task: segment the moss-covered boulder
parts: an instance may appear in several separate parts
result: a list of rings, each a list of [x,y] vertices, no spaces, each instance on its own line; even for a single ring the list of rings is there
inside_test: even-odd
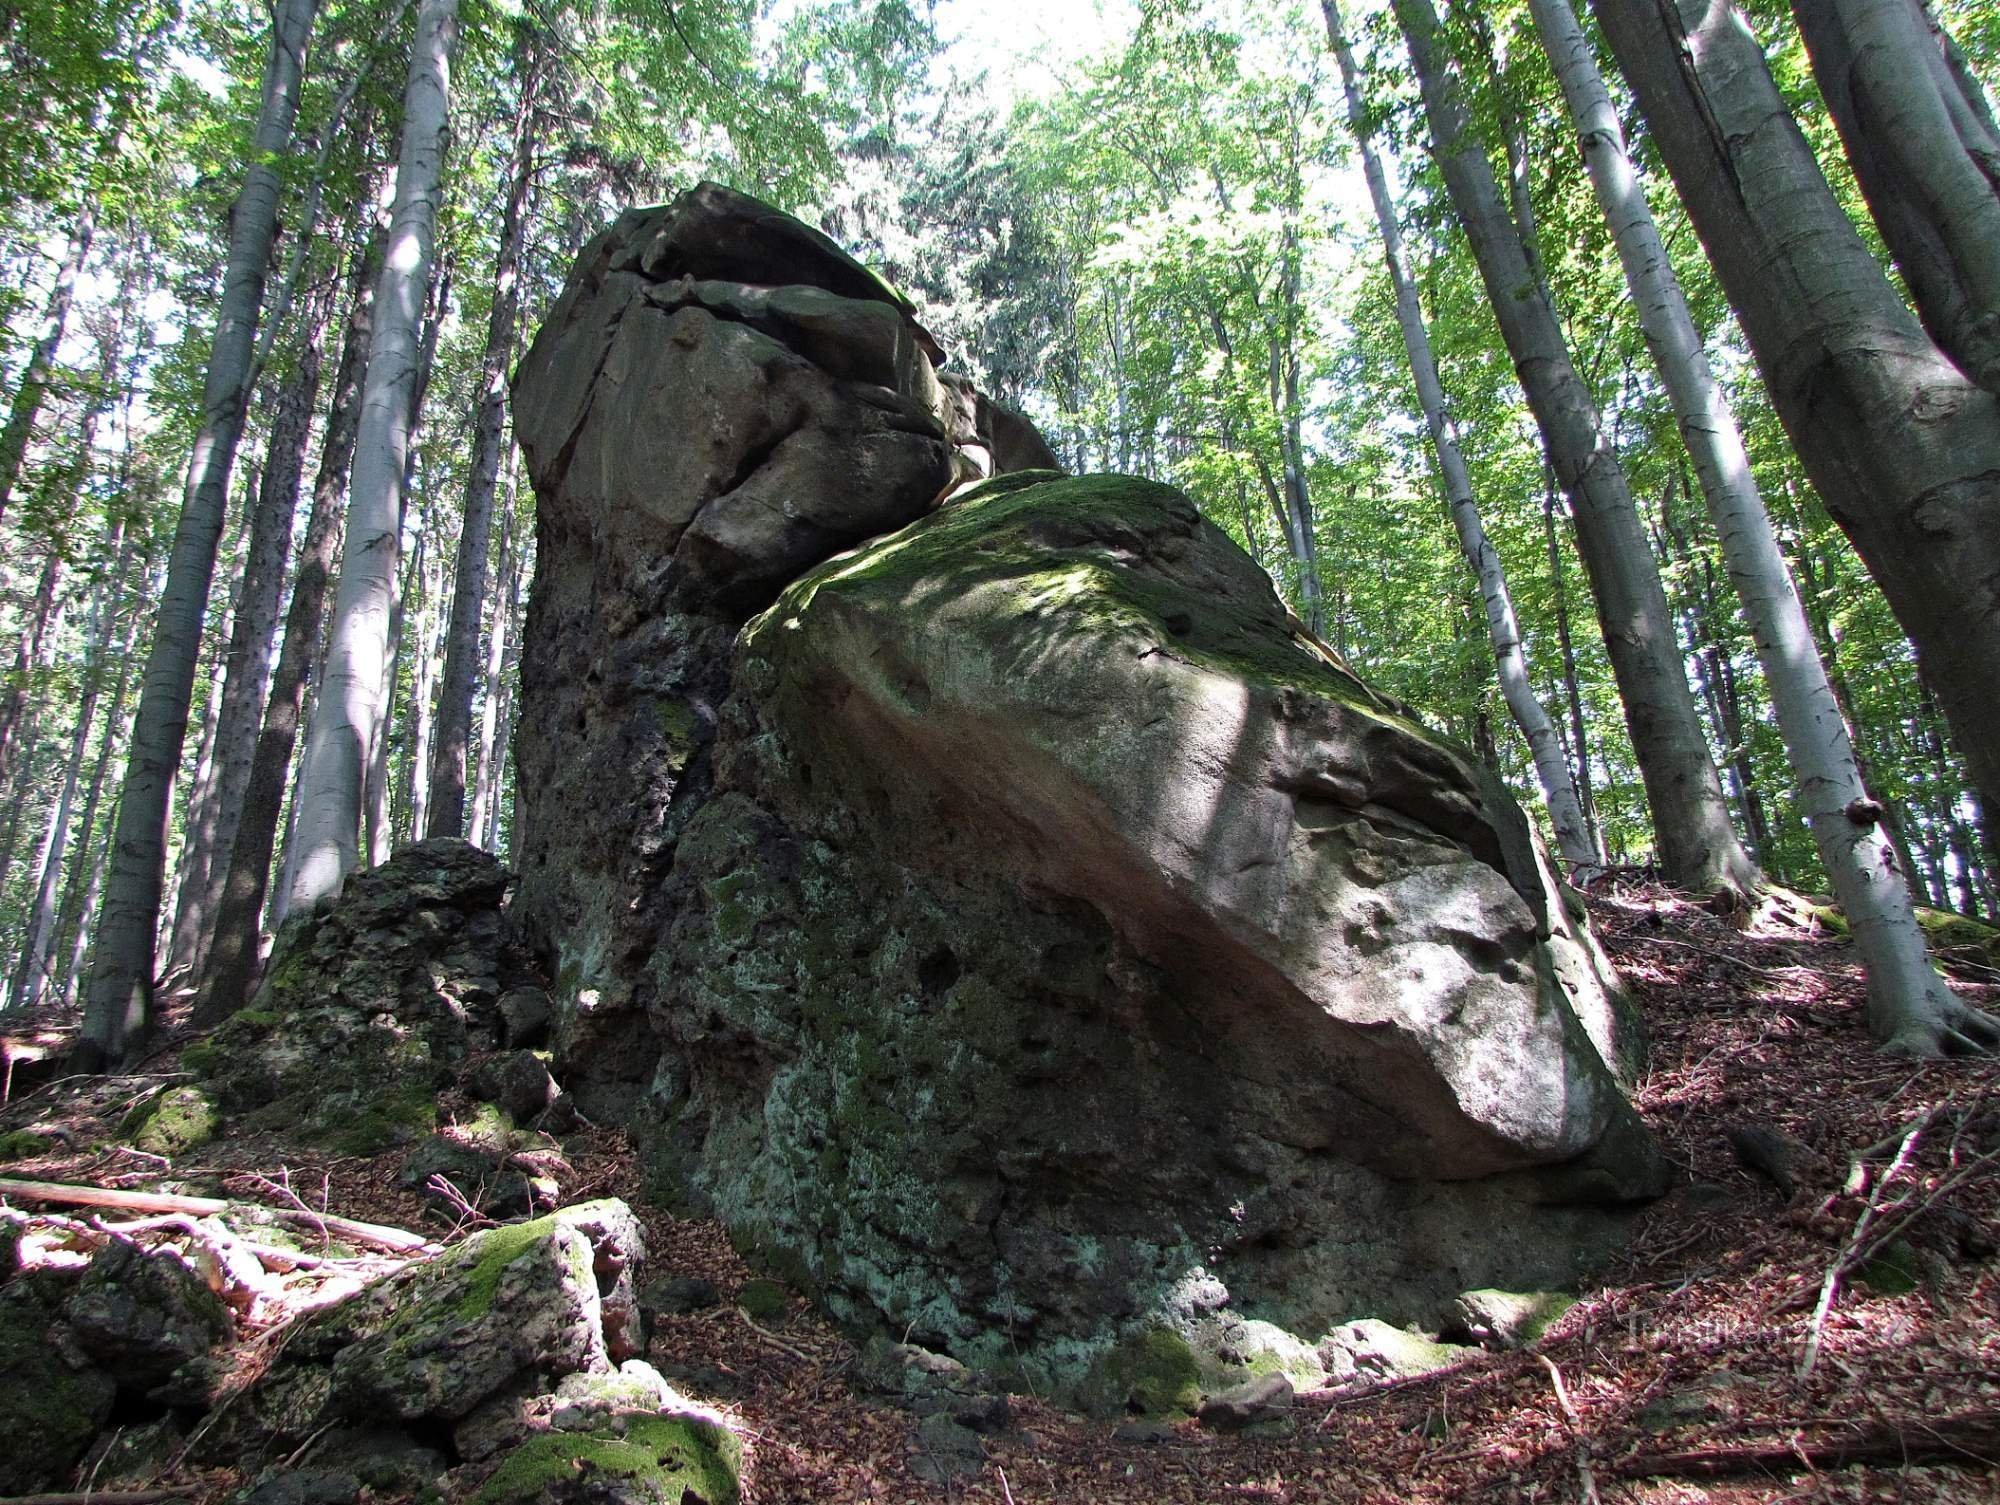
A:
[[[288,921],[251,1004],[182,1056],[225,1110],[326,1143],[343,1153],[370,1154],[417,1138],[436,1126],[435,1097],[471,1052],[497,1046],[501,1030],[498,999],[520,971],[501,909],[512,875],[495,857],[462,841],[438,839],[405,847],[383,865],[352,876],[336,902]]]
[[[524,644],[519,806],[520,922],[551,973],[557,1075],[582,1112],[638,1131],[657,1193],[718,1214],[754,1261],[858,1328],[890,1332],[1048,1392],[1072,1392],[1121,1332],[1152,1327],[1188,1336],[1208,1317],[1266,1321],[1309,1343],[1358,1310],[1437,1325],[1466,1285],[1561,1285],[1618,1240],[1621,1207],[1660,1189],[1662,1162],[1619,1088],[1637,1047],[1636,1021],[1509,794],[1475,757],[1369,686],[1289,615],[1262,571],[1176,491],[1136,479],[1022,470],[960,492],[968,429],[901,303],[802,227],[704,188],[665,208],[632,212],[586,250],[516,380],[516,417],[538,496],[538,569]]]
[[[215,1135],[219,1122],[218,1109],[209,1094],[197,1086],[178,1086],[160,1092],[134,1108],[120,1126],[120,1136],[137,1149],[171,1159],[205,1143]]]
[[[439,1258],[409,1268],[298,1324],[276,1364],[247,1392],[219,1411],[201,1444],[208,1456],[231,1460],[281,1457],[324,1427],[369,1425],[408,1429],[423,1439],[470,1427],[469,1436],[511,1436],[505,1419],[554,1389],[567,1375],[608,1373],[617,1359],[633,1351],[631,1288],[643,1250],[643,1235],[625,1204],[607,1200],[566,1208],[538,1220],[491,1229]],[[459,1441],[461,1455],[479,1451]]]
[[[62,1324],[63,1283],[20,1276],[0,1288],[0,1419],[0,1492],[11,1495],[60,1487],[111,1414],[117,1391],[116,1382],[80,1352]]]
[[[1559,1284],[1616,1240],[1620,1218],[1575,1203],[1617,1204],[1658,1190],[1661,1163],[1607,1064],[1628,1021],[1621,994],[1551,883],[1520,812],[1474,761],[1301,634],[1254,565],[1175,491],[1128,478],[1007,476],[805,577],[742,634],[715,745],[714,789],[681,833],[663,900],[672,918],[646,975],[667,1057],[653,1081],[652,1164],[667,1190],[720,1214],[747,1249],[852,1322],[905,1330],[974,1364],[1028,1363],[1028,1383],[1074,1384],[1111,1333],[1143,1311],[1193,1332],[1175,1293],[1212,1279],[1232,1314],[1273,1321],[1310,1343],[1355,1309],[1438,1324],[1467,1282]]]

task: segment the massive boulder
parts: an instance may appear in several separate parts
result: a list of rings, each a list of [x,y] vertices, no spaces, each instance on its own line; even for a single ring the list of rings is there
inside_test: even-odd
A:
[[[720,1215],[743,1245],[847,1319],[1071,1390],[1120,1332],[1162,1322],[1188,1336],[1253,1317],[1314,1339],[1355,1315],[1442,1322],[1463,1290],[1559,1286],[1616,1240],[1621,1206],[1658,1190],[1660,1160],[1617,1084],[1635,1032],[1613,978],[1551,879],[1519,808],[1472,756],[1369,687],[1290,617],[1261,571],[1177,491],[1133,478],[1008,473],[936,502],[967,469],[961,403],[935,401],[929,344],[898,299],[797,223],[711,188],[627,218],[588,251],[517,381],[516,410],[542,512],[524,668],[518,920],[555,967],[561,1072],[587,1110],[617,1115],[641,1137],[659,1190]]]

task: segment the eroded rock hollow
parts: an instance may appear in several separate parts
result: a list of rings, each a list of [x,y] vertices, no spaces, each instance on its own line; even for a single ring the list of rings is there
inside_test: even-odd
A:
[[[516,379],[516,420],[539,500],[539,552],[523,661],[518,922],[556,974],[561,1068],[582,1109],[637,1131],[659,1191],[721,1217],[741,1243],[848,1321],[1071,1384],[1122,1330],[1257,1318],[1311,1340],[1353,1316],[1434,1321],[1462,1290],[1559,1284],[1616,1240],[1623,1206],[1658,1190],[1659,1160],[1616,1080],[1636,1041],[1614,978],[1558,894],[1519,808],[1472,756],[1369,687],[1292,620],[1261,571],[1179,492],[1134,478],[1007,470],[1047,450],[995,442],[995,411],[937,372],[938,351],[899,296],[811,229],[710,184],[663,208],[629,213],[587,249]]]

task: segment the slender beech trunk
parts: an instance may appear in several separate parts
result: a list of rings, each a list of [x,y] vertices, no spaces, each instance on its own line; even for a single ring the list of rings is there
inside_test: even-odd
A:
[[[319,652],[330,572],[339,545],[342,510],[355,443],[363,378],[371,332],[374,285],[381,264],[381,238],[371,235],[349,282],[350,306],[332,393],[305,537],[297,565],[281,648],[243,797],[243,810],[216,914],[213,939],[194,1009],[196,1023],[213,1024],[244,1005],[259,957],[259,922],[270,881],[272,855],[312,666]]]
[[[407,749],[402,762],[399,792],[392,801],[392,818],[415,838],[426,834],[430,779],[431,750],[435,718],[430,710],[436,698],[435,668],[438,656],[435,643],[438,630],[434,622],[440,586],[434,582],[429,560],[429,535],[419,532],[410,571],[418,599],[414,628],[414,661],[408,714]]]
[[[207,858],[192,879],[198,886],[182,897],[172,954],[184,960],[198,981],[214,939],[214,925],[240,825],[272,674],[272,645],[280,606],[311,421],[319,394],[324,307],[308,315],[297,362],[275,405],[265,465],[246,551],[246,565],[228,652],[228,675],[219,718],[214,807]]]
[[[2000,395],[2000,142],[1978,96],[1968,97],[1918,0],[1793,0],[1793,10],[1823,96],[1870,211],[1913,297],[1919,316],[1934,342],[1989,393]]]
[[[449,83],[448,54],[456,28],[457,0],[423,0],[417,19],[406,93],[395,202],[377,301],[328,665],[301,778],[298,840],[301,848],[292,906],[309,907],[337,895],[345,878],[359,863],[362,805],[370,756],[384,716],[390,648],[388,635],[400,545],[403,481],[411,430],[410,395],[416,381],[423,306],[432,266]]]
[[[1606,849],[1594,798],[1589,755],[1590,748],[1567,600],[1567,590],[1558,535],[1557,510],[1561,494],[1552,468],[1545,464],[1542,509],[1544,541],[1550,574],[1553,611],[1563,675],[1562,680],[1569,722],[1576,791],[1593,849],[1603,858]]]
[[[1531,271],[1517,224],[1506,211],[1486,151],[1472,131],[1454,66],[1442,49],[1437,18],[1429,0],[1395,0],[1395,9],[1417,71],[1439,163],[1550,457],[1572,501],[1578,537],[1651,810],[1661,863],[1669,880],[1685,888],[1740,897],[1756,884],[1755,868],[1737,838],[1679,656],[1664,590],[1626,481],[1588,390],[1574,368],[1548,289]]]
[[[1485,531],[1432,350],[1416,290],[1405,265],[1396,213],[1364,105],[1359,74],[1344,28],[1338,0],[1323,0],[1324,17],[1343,80],[1348,121],[1359,150],[1382,241],[1400,328],[1463,556],[1479,585],[1488,637],[1503,698],[1529,748],[1563,859],[1574,870],[1591,868],[1599,862],[1555,728],[1534,692],[1527,668],[1523,639],[1500,558]]]
[[[1757,40],[1729,0],[1622,0],[1597,10],[1757,360],[1772,400],[1815,487],[1867,565],[1915,646],[1985,807],[2000,797],[2000,526],[2000,401],[1966,377],[1920,327],[1838,203],[1777,90]]]
[[[133,732],[80,1040],[81,1054],[115,1062],[127,1058],[153,1029],[154,948],[161,904],[167,821],[174,776],[180,760],[230,474],[242,425],[255,333],[274,236],[281,188],[279,166],[290,143],[316,0],[277,0],[250,163],[231,215],[229,246],[204,391],[202,426],[197,436]]]
[[[441,681],[432,733],[426,836],[465,835],[465,797],[472,700],[479,653],[479,623],[485,611],[494,498],[502,454],[509,360],[514,350],[520,300],[520,264],[527,237],[540,112],[543,42],[539,29],[528,23],[516,31],[514,57],[518,89],[495,273],[472,432],[473,437]]]
[[[142,584],[126,608],[124,629],[116,653],[117,669],[97,751],[76,823],[75,856],[54,933],[56,955],[68,957],[58,993],[63,1007],[73,1005],[86,958],[91,926],[109,856],[108,842],[98,840],[98,825],[104,790],[125,733],[124,712],[133,677],[135,652],[154,591],[149,581]],[[149,569],[143,560],[138,568]]]
[[[495,740],[502,689],[502,674],[508,645],[513,585],[513,522],[511,506],[503,520],[500,547],[501,579],[495,598],[483,677],[485,687],[478,744],[477,774],[467,825],[468,835],[476,842],[484,839],[495,788]]]
[[[209,691],[199,723],[201,728],[181,823],[182,843],[172,871],[171,889],[177,894],[176,911],[193,902],[198,878],[209,861],[214,829],[217,794],[217,749],[227,677],[229,645],[226,636],[216,643],[208,675]],[[216,614],[224,621],[232,621],[239,611],[247,564],[243,548],[261,479],[258,466],[249,466],[242,500],[233,532],[222,552],[229,563],[230,575]],[[190,959],[170,947],[158,966],[161,981],[186,972]],[[173,934],[181,932],[177,920]]]
[[[1641,324],[1672,403],[1739,600],[1744,607],[1798,786],[1801,809],[1867,969],[1870,1031],[1892,1049],[1928,1055],[2000,1042],[2000,1030],[1959,1001],[1931,964],[1879,806],[1864,788],[1847,729],[1755,480],[1737,426],[1711,370],[1630,161],[1616,114],[1569,0],[1529,0],[1579,131],[1593,183],[1614,233]]]
[[[4,429],[0,429],[0,519],[4,517],[21,472],[73,303],[76,284],[94,238],[96,205],[86,198],[73,225],[49,296],[43,334],[31,350],[15,394]]]
[[[46,553],[29,606],[24,630],[16,646],[6,694],[0,698],[0,788],[12,783],[23,752],[32,741],[29,732],[35,700],[30,691],[46,660],[58,611],[57,590],[63,571],[63,549],[52,545]],[[4,867],[0,867],[0,883],[4,883]]]

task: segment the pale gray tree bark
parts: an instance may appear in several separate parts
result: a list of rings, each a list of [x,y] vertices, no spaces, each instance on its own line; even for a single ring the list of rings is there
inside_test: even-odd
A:
[[[1793,0],[1793,10],[1810,54],[1816,79],[1870,210],[1934,342],[1987,391],[2000,395],[2000,146],[1981,96],[1970,96],[1918,0]]]
[[[512,499],[502,522],[500,545],[500,579],[493,606],[483,678],[485,689],[481,710],[474,790],[467,822],[467,833],[474,842],[487,843],[490,837],[489,819],[497,794],[498,763],[495,742],[504,687],[502,677],[509,640],[509,629],[513,606],[514,549]]]
[[[1797,785],[1798,802],[1867,972],[1870,1031],[1893,1049],[1927,1055],[2000,1041],[2000,1030],[1965,1006],[1932,966],[1885,823],[1861,779],[1849,735],[1754,476],[1737,424],[1712,370],[1626,149],[1619,120],[1570,0],[1530,0],[1530,8],[1567,100],[1597,197],[1612,229],[1644,334],[1667,390],[1739,600],[1744,608]]]
[[[1480,587],[1488,636],[1503,697],[1529,749],[1562,856],[1574,872],[1597,866],[1598,859],[1555,727],[1533,689],[1527,668],[1524,642],[1500,557],[1485,531],[1432,349],[1416,289],[1406,268],[1396,212],[1364,104],[1359,71],[1346,36],[1338,0],[1322,0],[1325,21],[1342,76],[1348,122],[1358,148],[1382,240],[1399,325],[1462,552]]]
[[[1576,532],[1648,799],[1661,865],[1670,882],[1692,890],[1743,896],[1756,884],[1756,870],[1733,830],[1716,770],[1680,661],[1671,613],[1621,465],[1588,390],[1575,370],[1547,286],[1533,274],[1517,223],[1509,216],[1484,147],[1473,132],[1455,66],[1444,50],[1431,0],[1395,0],[1395,10],[1419,78],[1436,156],[1550,459],[1572,503]]]
[[[1598,6],[1598,16],[1744,331],[1779,416],[1827,509],[1853,542],[1913,642],[1985,808],[2000,809],[2000,401],[1971,380],[1921,328],[1834,196],[1771,77],[1761,46],[1739,11],[1725,0],[1628,0]]]
[[[278,169],[292,136],[316,0],[278,0],[245,183],[233,207],[221,296],[204,387],[202,425],[197,435],[132,736],[79,1044],[82,1055],[122,1061],[153,1026],[154,948],[161,903],[168,811],[184,739],[230,475],[243,421],[256,328],[275,232],[282,185]]]
[[[194,1006],[194,1020],[202,1025],[219,1022],[245,1003],[259,956],[260,919],[270,882],[273,851],[289,773],[306,701],[310,668],[319,648],[330,578],[341,535],[341,517],[355,441],[376,280],[381,262],[380,237],[372,236],[357,257],[349,288],[350,305],[334,380],[306,530],[296,569],[283,638],[243,798],[243,809],[216,913],[214,936]]]
[[[430,768],[424,834],[434,837],[466,835],[465,801],[474,690],[479,657],[479,625],[486,608],[494,502],[501,460],[506,411],[508,366],[514,350],[521,292],[520,266],[529,227],[529,200],[534,177],[543,72],[543,39],[538,28],[528,23],[517,30],[513,52],[517,91],[496,265],[472,431],[473,435],[442,672],[430,734]]]
[[[202,975],[215,932],[215,921],[243,814],[272,675],[273,641],[282,597],[312,415],[318,400],[324,306],[307,318],[296,365],[279,393],[246,548],[246,561],[226,659],[227,673],[218,719],[213,806],[204,858],[190,873],[177,914],[172,954],[187,966],[196,982]]]
[[[95,205],[86,199],[73,223],[48,299],[43,332],[31,350],[15,392],[4,429],[0,429],[0,519],[4,517],[20,475],[67,326],[78,279],[92,243],[95,230]]]
[[[410,395],[419,375],[422,316],[433,260],[449,86],[449,52],[456,30],[457,0],[423,0],[417,18],[407,85],[396,189],[360,418],[346,534],[328,661],[299,788],[298,869],[291,900],[293,909],[309,907],[334,897],[360,858],[362,806],[370,756],[381,727],[388,691],[389,631],[399,556],[404,477],[412,426]]]

